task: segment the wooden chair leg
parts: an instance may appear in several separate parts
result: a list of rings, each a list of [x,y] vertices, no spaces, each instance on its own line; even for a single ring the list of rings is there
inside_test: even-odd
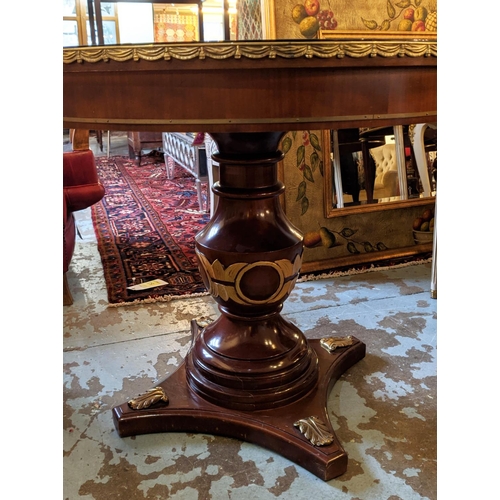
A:
[[[175,163],[169,154],[165,153],[164,154],[164,161],[166,169],[167,177],[169,180],[173,179],[174,175]]]
[[[64,306],[68,306],[73,304],[73,299],[69,287],[66,274],[65,272],[63,275],[63,304]]]
[[[200,211],[204,211],[203,197],[202,192],[202,184],[200,180],[198,179],[196,179],[195,184],[196,184],[196,188],[198,201]]]
[[[205,212],[210,213],[211,213],[211,187],[209,182],[207,182],[205,183],[206,187],[206,193],[205,208]]]
[[[110,132],[108,129],[107,134],[107,158],[111,157],[110,156]]]
[[[75,129],[71,129],[70,134],[70,139],[72,144],[72,148],[74,151],[79,150],[89,150],[89,130]]]

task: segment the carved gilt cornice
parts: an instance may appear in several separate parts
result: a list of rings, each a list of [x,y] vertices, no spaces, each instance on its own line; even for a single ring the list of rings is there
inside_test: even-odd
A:
[[[138,45],[92,46],[63,48],[63,63],[67,64],[84,62],[91,63],[114,61],[122,62],[132,60],[137,61],[144,60],[149,61],[178,59],[179,60],[204,59],[236,59],[247,58],[251,59],[276,58],[338,58],[349,57],[353,58],[374,57],[437,57],[437,41],[433,39],[394,39],[393,37],[379,38],[372,39],[361,39],[317,40],[313,42],[295,41],[231,42],[201,43],[161,43]]]

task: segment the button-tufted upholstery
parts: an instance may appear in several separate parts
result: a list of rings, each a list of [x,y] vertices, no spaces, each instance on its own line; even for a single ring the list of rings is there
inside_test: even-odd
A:
[[[385,145],[370,149],[370,153],[376,164],[374,190],[374,198],[376,199],[393,197],[399,195],[399,184],[397,166],[395,144],[383,144]]]

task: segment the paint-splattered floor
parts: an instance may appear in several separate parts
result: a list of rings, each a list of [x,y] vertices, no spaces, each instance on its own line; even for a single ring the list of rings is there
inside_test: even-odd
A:
[[[147,390],[173,372],[190,347],[190,319],[215,319],[219,313],[211,296],[162,303],[108,308],[102,269],[88,210],[77,214],[82,239],[77,239],[75,253],[68,276],[75,304],[64,308],[64,498],[71,500],[151,499],[220,500],[274,499],[405,500],[436,499],[436,301],[430,298],[430,263],[339,278],[299,283],[285,304],[283,315],[295,324],[309,337],[353,334],[367,345],[366,357],[346,372],[335,385],[328,400],[328,412],[337,436],[349,455],[348,469],[344,475],[326,482],[278,454],[256,445],[225,437],[202,434],[168,433],[119,438],[113,423],[112,408]]]

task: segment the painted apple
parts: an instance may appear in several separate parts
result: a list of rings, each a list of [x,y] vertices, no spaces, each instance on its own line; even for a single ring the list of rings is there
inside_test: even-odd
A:
[[[309,16],[314,16],[318,13],[320,9],[320,5],[319,0],[305,0],[304,5],[306,12]]]
[[[413,23],[414,19],[414,12],[415,12],[413,8],[408,8],[404,11],[403,18],[406,19],[411,20]]]
[[[304,5],[300,4],[297,4],[292,10],[292,18],[298,25],[307,15]]]
[[[416,21],[412,23],[411,31],[425,31],[425,23],[422,21]]]
[[[426,17],[427,17],[428,13],[427,9],[424,7],[418,7],[415,11],[414,16],[414,20],[417,21],[422,20],[420,21],[425,21]]]
[[[300,22],[299,27],[300,32],[304,37],[309,38],[313,38],[316,34],[319,29],[319,22],[316,17],[312,16],[308,16]]]
[[[399,22],[397,30],[398,29],[400,31],[411,31],[412,25],[412,21],[411,21],[407,19],[403,19]]]
[[[319,244],[321,241],[321,236],[319,231],[310,231],[305,234],[303,240],[304,246],[308,248],[312,248]]]

